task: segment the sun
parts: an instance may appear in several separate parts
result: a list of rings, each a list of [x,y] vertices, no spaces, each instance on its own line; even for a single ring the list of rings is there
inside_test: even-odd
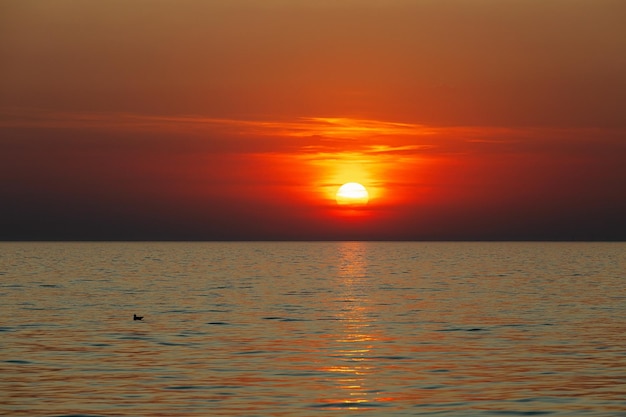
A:
[[[336,201],[338,205],[342,206],[353,207],[357,207],[364,206],[368,203],[369,199],[369,194],[366,188],[362,184],[354,182],[350,182],[342,185],[338,190],[336,194]]]

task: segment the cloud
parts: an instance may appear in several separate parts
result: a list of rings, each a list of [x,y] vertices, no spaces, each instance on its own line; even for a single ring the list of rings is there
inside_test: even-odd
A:
[[[292,236],[299,229],[303,236],[333,235],[336,226],[331,222],[336,187],[352,179],[367,184],[371,199],[371,228],[382,236],[421,236],[427,227],[431,236],[441,236],[439,227],[462,230],[464,223],[487,226],[500,215],[503,231],[509,222],[519,229],[568,217],[582,223],[586,216],[606,222],[602,236],[618,236],[621,231],[610,232],[626,203],[619,191],[626,178],[622,157],[626,151],[626,132],[618,129],[570,129],[434,126],[362,118],[304,117],[291,120],[240,120],[187,115],[169,116],[131,113],[55,112],[43,110],[5,109],[0,113],[0,185],[6,202],[1,212],[8,237],[23,236],[23,231],[30,228],[34,237],[58,236],[56,223],[81,235],[83,229],[94,232],[88,236],[104,236],[96,226],[105,222],[117,225],[117,236],[127,236],[126,230],[135,230],[138,236],[154,236],[150,230],[168,229],[158,236],[234,237]],[[74,226],[73,218],[83,219],[83,225]],[[221,229],[205,219],[217,219]]]
[[[3,108],[0,112],[0,129],[20,134],[5,134],[2,142],[16,146],[30,140],[53,144],[56,148],[96,146],[103,148],[146,149],[178,152],[185,149],[190,152],[258,154],[295,154],[307,159],[318,157],[325,158],[333,154],[359,154],[365,157],[406,156],[453,157],[484,157],[488,155],[531,155],[612,158],[626,151],[626,129],[614,128],[548,128],[473,126],[436,126],[383,120],[341,117],[304,117],[288,120],[249,120],[205,117],[201,115],[160,115],[114,112],[62,112],[43,109]]]

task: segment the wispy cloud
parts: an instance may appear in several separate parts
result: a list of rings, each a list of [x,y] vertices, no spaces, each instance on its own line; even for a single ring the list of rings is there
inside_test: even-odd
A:
[[[152,128],[168,126],[176,126],[182,128],[191,126],[200,127],[226,128],[233,133],[261,135],[271,135],[299,137],[321,136],[330,138],[353,139],[376,136],[426,135],[437,133],[437,129],[423,125],[376,120],[328,117],[302,117],[291,121],[249,120],[214,118],[195,115],[153,115],[113,112],[112,113],[47,111],[43,109],[0,109],[0,127],[54,127],[77,128],[85,127],[118,128]]]
[[[427,154],[469,154],[537,152],[557,153],[574,150],[579,153],[593,145],[596,152],[605,148],[614,149],[625,137],[624,130],[596,129],[518,128],[474,126],[438,126],[382,120],[340,117],[303,117],[290,120],[248,120],[206,117],[199,115],[156,115],[114,112],[63,112],[40,109],[0,108],[0,128],[81,129],[106,131],[139,132],[148,136],[153,132],[174,134],[178,138],[188,133],[221,151],[227,150],[240,153],[297,153],[309,159],[339,152],[351,152],[369,156]],[[607,147],[597,147],[600,141],[607,143]]]

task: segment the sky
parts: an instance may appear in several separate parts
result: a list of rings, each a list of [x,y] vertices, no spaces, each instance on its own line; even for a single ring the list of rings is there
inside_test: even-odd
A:
[[[1,0],[0,5],[0,240],[625,240],[626,231],[626,2],[619,0],[111,0]],[[362,183],[370,195],[367,205],[338,205],[336,190],[346,182]]]

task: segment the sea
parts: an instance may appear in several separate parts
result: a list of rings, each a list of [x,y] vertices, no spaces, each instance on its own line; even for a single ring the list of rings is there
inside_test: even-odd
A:
[[[160,416],[596,416],[626,416],[626,243],[440,242],[168,242],[89,243],[0,242],[0,415],[44,417]]]

